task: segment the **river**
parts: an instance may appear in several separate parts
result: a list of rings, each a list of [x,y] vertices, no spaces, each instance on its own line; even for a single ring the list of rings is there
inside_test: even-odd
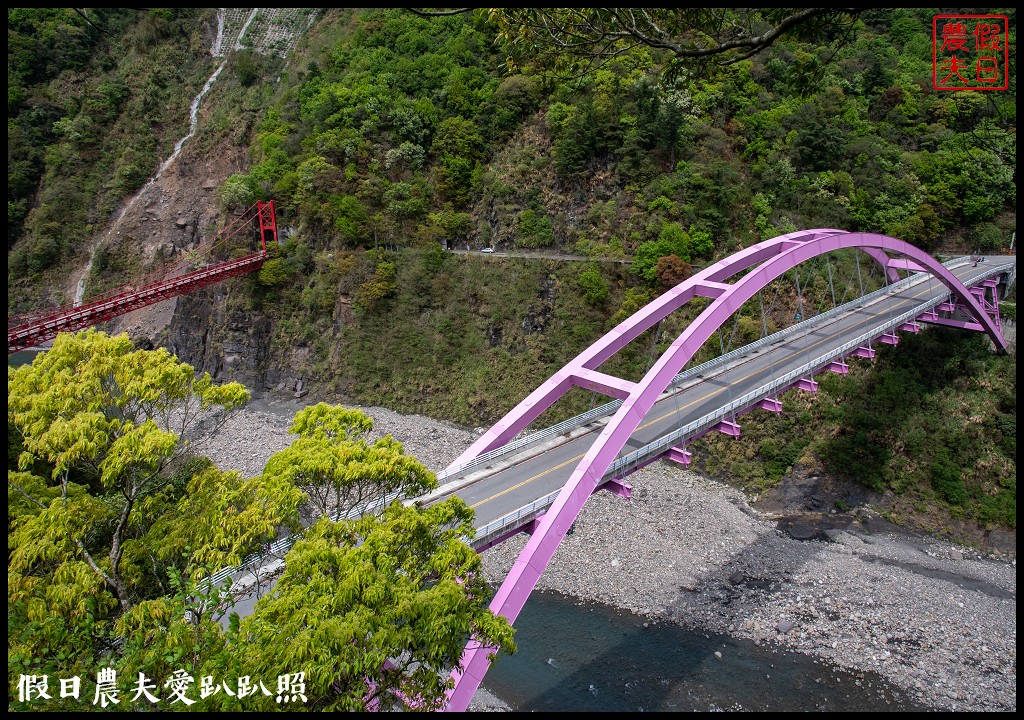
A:
[[[485,676],[484,687],[517,711],[669,712],[676,711],[767,711],[772,712],[829,711],[928,711],[874,673],[853,673],[800,653],[778,651],[746,641],[689,631],[672,623],[656,622],[601,604],[580,601],[554,592],[533,594],[515,623],[518,652],[500,658]]]

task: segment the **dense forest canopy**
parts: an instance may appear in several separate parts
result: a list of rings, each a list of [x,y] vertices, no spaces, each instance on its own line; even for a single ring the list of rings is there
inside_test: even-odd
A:
[[[800,11],[800,23],[782,11],[653,10],[630,18],[677,40],[661,42],[623,41],[609,27],[632,29],[618,11],[514,9],[427,18],[394,9],[324,16],[307,51],[294,56],[274,97],[255,91],[253,54],[238,52],[235,79],[266,107],[253,130],[253,167],[224,185],[223,200],[229,206],[272,197],[302,226],[317,230],[311,247],[423,246],[439,239],[476,244],[573,248],[579,242],[622,248],[628,255],[670,226],[712,232],[715,252],[791,227],[829,226],[889,233],[931,249],[955,239],[987,251],[1005,245],[1015,198],[1014,77],[1009,91],[942,93],[931,89],[931,10]],[[9,243],[12,278],[19,279],[81,254],[81,229],[100,225],[124,197],[144,183],[188,116],[181,110],[210,67],[198,28],[202,11],[9,10]],[[509,154],[532,130],[537,133],[533,169]],[[601,206],[581,180],[608,174]],[[562,70],[574,61],[600,59],[568,78]],[[521,55],[534,61],[508,73],[505,58]],[[572,204],[587,210],[583,218],[564,217]]]
[[[202,120],[178,167],[228,152],[247,159],[214,189],[223,219],[259,200],[274,200],[284,243],[260,271],[188,302],[221,308],[229,321],[208,329],[211,347],[260,343],[252,380],[272,389],[277,363],[319,384],[322,394],[479,425],[496,419],[598,336],[700,267],[742,247],[798,229],[828,227],[893,235],[940,256],[1006,252],[1015,233],[1015,9],[985,11],[1009,18],[1007,90],[941,92],[933,84],[933,17],[962,11],[921,8],[520,8],[429,10],[347,8],[284,16],[261,8],[253,23],[277,23],[301,39],[294,48],[242,39],[203,101]],[[457,500],[424,510],[391,504],[352,522],[314,524],[294,547],[275,591],[248,618],[221,623],[227,597],[208,578],[298,526],[299,508],[358,508],[396,492],[417,495],[437,479],[391,437],[368,443],[369,417],[336,405],[314,404],[295,417],[295,441],[253,479],[191,454],[188,441],[244,404],[251,395],[219,360],[212,377],[162,350],[138,350],[126,336],[64,335],[32,364],[9,370],[9,667],[13,674],[82,678],[85,695],[112,663],[124,675],[278,678],[302,667],[307,709],[435,706],[470,633],[506,651],[514,648],[509,624],[489,613],[479,558],[462,539],[472,531],[472,511]],[[190,104],[214,73],[215,8],[8,8],[8,313],[68,302],[66,279],[88,265],[90,293],[149,272],[164,256],[144,254],[140,236],[96,242],[190,130]],[[851,363],[849,376],[822,377],[818,397],[787,394],[781,417],[745,416],[742,441],[706,438],[691,446],[700,467],[757,495],[803,467],[859,487],[891,519],[970,540],[991,529],[1015,529],[1015,355],[995,357],[984,337],[936,329],[881,350],[873,365]],[[699,351],[698,363],[876,288],[885,280],[854,254],[838,253],[774,283]],[[702,307],[698,301],[622,351],[601,369],[636,381]],[[453,248],[559,253],[573,262],[454,255]],[[560,420],[602,401],[575,390],[539,421]],[[79,709],[80,701],[55,695],[13,708]],[[223,692],[205,697],[194,709],[237,709]],[[269,692],[250,698],[255,709],[285,708]],[[119,707],[151,708],[139,695]]]

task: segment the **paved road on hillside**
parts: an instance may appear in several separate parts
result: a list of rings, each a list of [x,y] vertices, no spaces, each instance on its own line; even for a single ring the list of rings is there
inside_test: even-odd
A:
[[[539,259],[575,262],[592,262],[626,264],[631,264],[633,259],[620,259],[584,256],[560,253],[520,251],[495,251],[488,253],[481,250],[450,249],[445,251],[457,255],[469,255],[489,257],[510,257],[530,259]]]

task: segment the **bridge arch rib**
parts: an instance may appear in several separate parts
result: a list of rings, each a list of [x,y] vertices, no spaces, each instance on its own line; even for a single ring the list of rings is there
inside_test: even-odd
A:
[[[997,348],[1005,352],[1006,344],[997,325],[965,285],[933,257],[906,242],[883,235],[825,229],[796,232],[751,246],[710,266],[663,294],[594,343],[534,391],[449,466],[454,468],[506,443],[574,386],[591,388],[624,400],[580,462],[546,513],[537,520],[533,533],[490,604],[492,610],[514,622],[561,541],[591,495],[602,483],[605,473],[663,391],[708,338],[739,308],[769,283],[806,260],[825,253],[850,248],[864,250],[881,264],[890,279],[898,279],[897,268],[930,273],[943,283],[993,340]],[[597,366],[696,296],[713,300],[664,352],[639,383],[632,383],[596,371]],[[448,710],[464,710],[488,668],[491,649],[470,643],[454,676],[457,680],[449,699]],[[754,268],[733,284],[725,281],[748,268]]]
[[[778,276],[815,256],[840,249],[855,248],[866,253],[882,266],[890,281],[898,280],[897,268],[929,272],[943,282],[986,331],[1000,350],[1007,348],[1000,330],[965,286],[939,262],[926,253],[902,241],[887,236],[827,229],[793,232],[746,248],[710,266],[668,291],[608,332],[541,385],[493,426],[452,463],[451,467],[463,465],[482,454],[500,447],[513,438],[573,387],[579,386],[620,398],[629,397],[632,384],[596,371],[599,366],[643,333],[697,296],[715,300],[689,328],[718,320],[717,326],[706,325],[708,337],[746,301]],[[726,284],[725,280],[758,264],[762,264],[733,285]],[[893,260],[888,252],[897,253],[910,260]]]

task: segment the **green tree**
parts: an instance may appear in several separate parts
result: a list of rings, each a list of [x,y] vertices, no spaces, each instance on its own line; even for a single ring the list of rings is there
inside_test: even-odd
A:
[[[600,308],[607,304],[609,296],[609,284],[604,278],[599,267],[595,264],[589,264],[580,274],[578,280],[580,288],[587,303],[593,307]]]
[[[846,41],[845,33],[836,31],[838,27],[848,27],[857,19],[858,10],[825,8],[773,9],[736,8],[695,8],[680,6],[656,8],[506,8],[489,10],[490,21],[497,27],[497,38],[510,49],[510,69],[529,64],[573,75],[590,66],[598,66],[641,47],[665,51],[670,58],[665,70],[671,80],[689,66],[697,77],[705,75],[700,70],[711,62],[726,66],[765,50],[785,35],[840,46]]]
[[[547,247],[554,243],[554,237],[551,222],[545,214],[532,209],[526,209],[519,213],[517,220],[517,230],[516,245],[528,248],[534,248]]]
[[[463,541],[473,535],[472,510],[457,498],[426,508],[394,502],[380,514],[338,524],[321,519],[286,557],[286,570],[274,590],[242,621],[233,616],[226,632],[218,622],[233,597],[228,587],[210,583],[213,570],[234,566],[285,529],[299,530],[295,518],[305,494],[289,479],[309,471],[313,442],[353,451],[330,455],[361,483],[378,482],[377,497],[394,487],[417,492],[436,483],[433,476],[389,438],[366,445],[373,421],[360,412],[321,404],[297,413],[293,425],[302,451],[278,453],[272,470],[249,480],[189,454],[189,443],[248,400],[248,392],[236,382],[219,387],[164,351],[136,351],[126,337],[92,332],[61,336],[30,365],[9,369],[9,670],[15,674],[83,677],[82,694],[91,695],[99,668],[114,667],[121,677],[137,678],[139,672],[160,683],[181,670],[196,678],[274,677],[303,671],[310,709],[437,708],[443,701],[451,670],[471,636],[508,653],[515,650],[510,624],[487,609],[490,593],[482,576],[480,556]],[[221,693],[197,700],[194,710],[237,710],[238,698]],[[74,709],[78,701],[53,697],[52,701],[11,702],[13,709]],[[122,697],[118,709],[153,709],[145,700]],[[282,708],[271,700],[263,709]]]
[[[438,126],[431,149],[438,162],[438,173],[437,188],[441,197],[457,206],[467,203],[471,193],[474,172],[478,163],[483,157],[484,142],[475,123],[462,117],[457,116],[447,119]]]
[[[259,67],[256,54],[250,49],[244,49],[237,52],[234,57],[235,63],[235,70],[239,81],[243,87],[248,87],[254,84],[259,77]]]
[[[92,330],[74,335],[58,335],[51,349],[38,355],[32,364],[8,369],[9,462],[9,665],[14,672],[94,675],[97,667],[125,655],[117,622],[129,616],[146,617],[149,602],[167,594],[174,579],[196,583],[224,566],[235,565],[285,525],[295,525],[302,493],[284,479],[243,479],[238,472],[225,472],[191,454],[191,444],[249,400],[247,390],[237,383],[216,386],[208,374],[200,376],[165,350],[136,351],[126,335],[113,337]]]
[[[340,233],[342,238],[348,243],[352,244],[363,242],[368,239],[368,214],[366,209],[357,197],[349,195],[330,195],[329,202],[334,213],[334,226]]]
[[[243,174],[234,174],[227,179],[219,190],[219,197],[224,208],[228,210],[249,208],[259,200],[257,182],[249,175]]]
[[[361,515],[367,512],[382,511],[389,496],[417,496],[436,487],[436,477],[417,460],[403,453],[401,444],[388,435],[368,444],[366,437],[373,428],[373,421],[361,411],[321,403],[299,410],[289,431],[299,436],[289,447],[273,455],[264,469],[264,476],[286,479],[304,491],[320,515],[342,517],[355,510]]]
[[[573,109],[559,126],[554,136],[553,150],[556,170],[561,179],[580,178],[597,152],[598,134],[598,120],[593,103],[589,98]]]
[[[691,256],[690,244],[691,240],[690,235],[678,223],[664,222],[657,240],[644,242],[637,247],[631,267],[631,271],[653,288],[658,282],[658,263],[661,258],[669,256],[676,256],[682,263],[688,263]]]
[[[714,251],[714,246],[712,233],[691,227],[690,232],[690,249],[695,258],[710,259]]]
[[[266,260],[260,269],[257,274],[257,282],[261,285],[269,287],[278,287],[283,286],[289,283],[292,277],[292,271],[285,259],[277,257]]]
[[[367,516],[358,521],[333,523],[321,518],[288,554],[287,567],[272,595],[260,600],[253,615],[243,620],[233,652],[232,674],[268,677],[287,669],[305,672],[307,707],[317,710],[438,709],[450,684],[448,672],[459,660],[470,636],[506,653],[515,651],[511,626],[486,608],[490,592],[482,576],[480,556],[462,540],[472,534],[472,511],[461,500],[453,499],[424,509],[393,503],[381,517]],[[274,698],[257,698],[258,709],[275,709]]]
[[[395,280],[396,276],[396,267],[393,261],[380,261],[375,268],[373,277],[360,285],[355,292],[355,298],[358,306],[364,310],[370,310],[381,300],[393,294],[397,287]]]

